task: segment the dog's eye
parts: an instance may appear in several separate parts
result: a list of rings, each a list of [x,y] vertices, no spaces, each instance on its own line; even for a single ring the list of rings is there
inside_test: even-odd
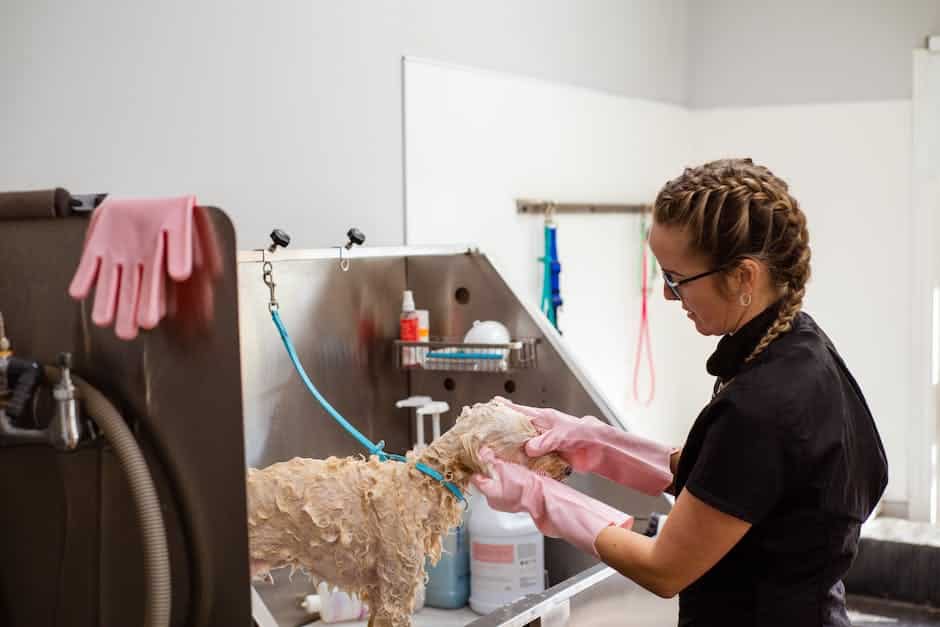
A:
[[[565,477],[568,477],[572,474],[573,470],[571,466],[567,466],[564,471],[563,473]]]

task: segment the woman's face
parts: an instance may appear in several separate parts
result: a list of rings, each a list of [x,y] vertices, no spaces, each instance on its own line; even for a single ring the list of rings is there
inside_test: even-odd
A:
[[[721,282],[727,281],[722,273],[716,273],[695,280],[677,287],[682,299],[677,298],[664,282],[663,289],[664,297],[668,300],[678,300],[700,335],[723,335],[735,331],[741,320],[742,308],[737,298],[728,296],[720,290]],[[713,269],[705,256],[691,250],[690,243],[691,239],[686,231],[682,228],[654,223],[649,233],[649,245],[663,271],[668,273],[673,281],[678,281]]]

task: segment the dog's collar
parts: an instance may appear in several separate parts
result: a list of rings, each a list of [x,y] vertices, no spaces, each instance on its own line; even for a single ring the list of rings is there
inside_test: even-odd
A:
[[[458,501],[467,504],[466,499],[459,488],[451,482],[447,481],[440,472],[420,462],[415,462],[415,468],[421,472],[436,480],[456,497]],[[373,452],[376,454],[381,461],[392,460],[407,463],[408,461],[405,457],[398,455],[384,452],[382,448],[384,445],[384,441],[380,441]]]
[[[466,504],[466,500],[461,491],[456,485],[451,482],[445,480],[442,474],[436,470],[420,462],[416,462],[415,467],[425,474],[437,480],[457,498],[459,502]]]

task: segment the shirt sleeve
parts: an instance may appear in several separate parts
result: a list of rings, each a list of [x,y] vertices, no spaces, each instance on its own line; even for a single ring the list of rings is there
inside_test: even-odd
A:
[[[715,417],[707,432],[699,454],[685,487],[692,494],[709,505],[727,514],[754,524],[763,519],[779,501],[783,495],[787,476],[787,441],[780,426],[772,416],[754,415],[729,402],[723,402],[721,407],[713,407]]]

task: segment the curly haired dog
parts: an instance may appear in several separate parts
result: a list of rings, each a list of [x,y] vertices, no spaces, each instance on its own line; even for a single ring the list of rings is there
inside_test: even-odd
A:
[[[247,487],[251,576],[268,576],[271,569],[288,566],[369,601],[371,627],[409,627],[417,591],[425,579],[425,556],[435,563],[440,559],[442,536],[460,522],[462,506],[456,497],[438,482],[414,468],[417,460],[440,472],[463,491],[474,473],[486,472],[477,452],[485,445],[503,459],[527,465],[534,470],[562,480],[570,471],[567,463],[555,453],[530,460],[523,450],[525,441],[538,434],[527,417],[495,401],[464,408],[454,427],[422,450],[409,452],[408,463],[349,457],[322,460],[298,458],[274,464],[262,470],[248,469]]]

